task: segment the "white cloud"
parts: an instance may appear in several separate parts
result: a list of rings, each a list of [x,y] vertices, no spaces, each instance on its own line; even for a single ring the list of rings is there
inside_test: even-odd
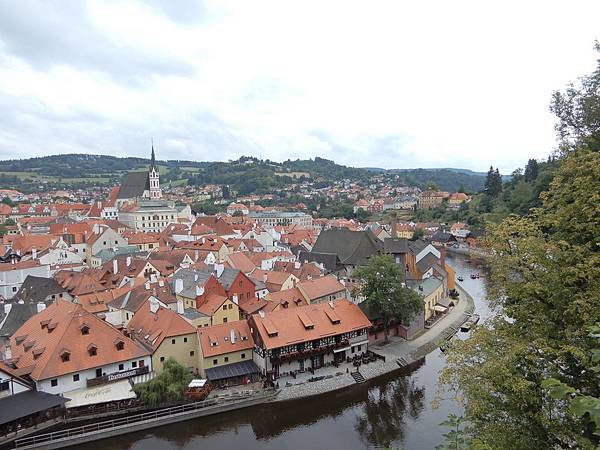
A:
[[[43,2],[0,0],[0,112],[13,115],[0,130],[0,157],[25,157],[60,152],[92,152],[146,156],[149,138],[154,136],[159,157],[207,160],[235,158],[247,153],[277,160],[320,156],[356,166],[405,167],[466,167],[484,171],[491,163],[507,173],[531,157],[546,157],[554,147],[553,118],[547,109],[552,91],[594,68],[593,40],[599,37],[595,18],[600,17],[599,2],[438,2],[266,1],[238,2],[230,1],[184,2],[176,9],[167,1],[88,2],[84,5]]]

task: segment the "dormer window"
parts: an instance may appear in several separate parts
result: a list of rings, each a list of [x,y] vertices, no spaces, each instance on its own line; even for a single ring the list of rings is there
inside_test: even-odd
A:
[[[115,345],[117,350],[119,351],[124,350],[124,341],[119,339],[119,340],[116,341]]]
[[[86,324],[82,324],[80,328],[82,336],[83,335],[89,335],[89,326]]]
[[[48,333],[51,333],[57,327],[57,323],[53,322],[54,323],[49,323],[47,326]]]
[[[60,355],[62,362],[66,362],[70,361],[70,353],[68,350],[64,349],[60,352]]]
[[[96,356],[97,354],[97,346],[93,345],[95,344],[90,344],[87,349],[90,356]]]

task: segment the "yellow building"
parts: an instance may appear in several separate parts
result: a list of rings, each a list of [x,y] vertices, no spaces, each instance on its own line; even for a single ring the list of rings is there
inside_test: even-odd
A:
[[[198,304],[196,309],[210,319],[209,325],[216,325],[238,321],[240,318],[239,309],[236,298],[232,299],[216,294],[209,294]]]
[[[201,376],[206,377],[218,384],[238,384],[243,382],[243,378],[253,379],[260,373],[253,361],[253,354],[254,342],[247,320],[242,320],[198,329],[199,351],[198,364]],[[213,369],[233,364],[237,371],[227,371],[242,375],[227,378],[219,376],[218,371]]]
[[[199,370],[198,363],[198,337],[196,328],[175,311],[160,306],[150,299],[141,306],[128,324],[128,329],[132,336],[152,349],[152,368],[157,373],[161,373],[165,361],[172,357],[181,364],[195,371]]]
[[[424,315],[426,321],[437,312],[436,306],[439,301],[444,298],[444,286],[442,280],[433,276],[423,280],[417,285],[413,287],[419,294],[423,295],[424,309]],[[438,307],[441,313],[442,307],[445,311],[445,307],[439,306]]]

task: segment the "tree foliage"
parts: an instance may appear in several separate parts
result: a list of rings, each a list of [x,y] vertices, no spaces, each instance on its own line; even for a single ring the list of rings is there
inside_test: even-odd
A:
[[[403,323],[409,323],[413,318],[423,307],[423,301],[422,296],[405,285],[402,272],[390,255],[375,255],[369,259],[368,265],[360,267],[354,272],[354,276],[362,281],[361,291],[368,303],[369,309],[378,313],[384,318],[384,324],[385,340],[388,341],[388,325],[390,320],[394,319]]]
[[[502,312],[485,326],[475,331],[471,339],[453,346],[448,355],[448,366],[441,378],[447,386],[464,392],[467,417],[474,427],[476,435],[493,449],[536,449],[573,447],[592,448],[600,442],[588,417],[575,414],[566,401],[549,395],[543,381],[550,377],[576,390],[586,397],[598,397],[600,393],[598,379],[589,355],[594,345],[585,331],[600,320],[598,301],[600,297],[600,153],[579,148],[562,159],[548,191],[541,195],[541,206],[525,217],[513,215],[489,230],[489,246],[495,256],[490,259],[491,273],[489,295]]]
[[[151,407],[157,407],[163,404],[183,401],[185,392],[189,383],[192,379],[192,376],[188,369],[179,363],[174,358],[170,358],[164,362],[163,370],[158,376],[147,382],[135,384],[133,388],[140,401],[144,404]]]
[[[555,113],[559,120],[555,127],[562,146],[563,151],[569,151],[579,148],[585,148],[594,151],[600,151],[600,58],[596,70],[589,75],[580,78],[578,84],[570,83],[564,92],[556,91],[553,95],[551,106],[551,111]],[[596,42],[596,50],[600,53],[600,42]]]

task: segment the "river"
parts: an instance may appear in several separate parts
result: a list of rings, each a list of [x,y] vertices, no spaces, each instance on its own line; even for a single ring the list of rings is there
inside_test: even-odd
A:
[[[387,447],[415,450],[430,450],[440,443],[446,430],[438,425],[452,412],[461,414],[458,405],[448,400],[442,400],[437,408],[431,407],[436,395],[438,375],[445,363],[443,353],[436,350],[411,366],[377,380],[354,386],[345,390],[308,399],[262,406],[220,415],[188,421],[86,444],[80,448],[110,450],[125,449],[132,450],[217,449],[221,450],[286,449],[365,449]],[[467,258],[460,255],[448,255],[448,261],[455,268],[457,276],[463,276],[464,280],[461,284],[474,298],[477,312],[485,319],[489,314],[484,279],[470,279],[470,274],[484,271],[466,262]]]

